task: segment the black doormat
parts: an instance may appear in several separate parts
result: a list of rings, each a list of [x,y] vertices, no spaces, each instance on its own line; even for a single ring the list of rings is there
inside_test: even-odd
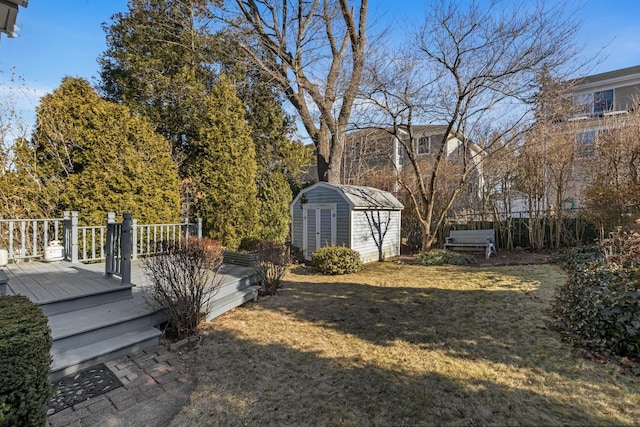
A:
[[[103,364],[99,364],[79,372],[62,378],[53,385],[54,395],[49,401],[47,414],[51,415],[73,405],[108,392],[123,385],[113,372]]]

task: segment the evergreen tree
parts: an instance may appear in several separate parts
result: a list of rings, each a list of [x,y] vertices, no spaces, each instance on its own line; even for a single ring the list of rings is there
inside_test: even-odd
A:
[[[208,66],[211,48],[208,36],[208,25],[211,17],[207,7],[208,0],[129,0],[129,12],[117,14],[112,17],[113,24],[104,27],[108,49],[100,56],[101,74],[100,90],[105,98],[124,103],[131,109],[148,117],[156,127],[156,131],[171,141],[177,151],[176,156],[181,159],[181,150],[197,130],[192,129],[191,115],[198,112],[198,105],[193,105],[194,93],[210,86],[216,81],[216,73]]]
[[[102,82],[100,88],[106,97],[123,103],[150,118],[158,131],[173,141],[175,158],[180,160],[185,212],[197,197],[202,173],[189,163],[196,154],[203,155],[195,140],[201,137],[203,130],[198,127],[207,121],[207,112],[201,105],[202,96],[213,96],[213,88],[220,74],[226,74],[233,83],[238,97],[243,102],[258,163],[257,181],[261,220],[260,227],[265,227],[269,224],[278,224],[278,230],[257,230],[256,235],[287,236],[289,228],[289,205],[292,199],[292,188],[297,188],[302,171],[311,160],[301,143],[291,141],[292,122],[283,111],[281,95],[271,82],[263,81],[256,67],[244,58],[238,43],[238,34],[227,27],[216,33],[210,26],[211,16],[205,0],[131,0],[128,13],[117,14],[113,18],[114,23],[106,27],[108,50],[100,57]],[[285,176],[290,184],[290,188],[279,186],[261,190],[263,183],[271,182],[270,176],[276,172]],[[278,221],[273,221],[274,212],[287,213]],[[282,193],[275,198],[272,193],[276,187]],[[223,179],[236,180],[235,171],[228,171],[235,176]],[[269,201],[261,199],[265,194],[271,194]]]
[[[79,210],[82,223],[99,224],[103,222],[107,212],[129,212],[142,223],[158,223],[178,220],[179,214],[179,181],[176,168],[171,158],[168,141],[156,133],[150,123],[139,116],[130,114],[129,108],[101,99],[86,80],[66,77],[54,92],[43,97],[37,110],[36,127],[31,148],[34,153],[36,175],[46,191],[61,195],[58,210]]]
[[[250,129],[245,120],[245,111],[241,101],[237,98],[235,86],[223,75],[218,83],[213,85],[210,94],[201,96],[200,108],[202,112],[196,127],[199,131],[191,141],[190,157],[188,159],[189,175],[195,177],[194,183],[197,197],[192,206],[192,215],[203,218],[204,231],[208,236],[218,240],[231,249],[237,248],[243,239],[254,237],[258,218],[255,149],[250,137]]]
[[[279,171],[274,171],[263,176],[263,179],[259,180],[258,191],[258,200],[260,211],[258,234],[257,237],[263,240],[272,241],[285,242],[289,234],[291,219],[289,207],[292,201],[292,195],[290,186],[284,174]]]

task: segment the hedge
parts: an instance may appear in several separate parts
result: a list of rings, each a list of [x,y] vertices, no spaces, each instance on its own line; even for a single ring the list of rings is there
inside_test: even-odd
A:
[[[51,395],[51,388],[48,377],[50,372],[50,352],[52,341],[46,317],[39,307],[23,296],[2,296],[0,300],[0,426],[43,426],[46,420],[46,405]]]

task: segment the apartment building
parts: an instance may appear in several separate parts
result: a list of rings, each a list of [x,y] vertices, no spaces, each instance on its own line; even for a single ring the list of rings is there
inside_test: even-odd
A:
[[[626,126],[630,113],[637,109],[640,99],[640,65],[587,76],[573,80],[569,86],[569,95],[572,99],[575,109],[565,125],[568,131],[575,135],[576,148],[572,175],[567,186],[565,207],[582,207],[585,188],[590,185],[593,179],[593,171],[597,161],[602,161],[598,148],[599,142],[613,130]]]

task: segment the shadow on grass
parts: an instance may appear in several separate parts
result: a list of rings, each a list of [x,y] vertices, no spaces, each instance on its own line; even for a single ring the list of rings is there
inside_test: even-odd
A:
[[[540,311],[542,306],[533,292],[494,290],[450,290],[438,288],[386,287],[372,286],[360,283],[315,283],[298,282],[286,284],[295,288],[295,295],[284,305],[265,305],[265,308],[277,310],[306,321],[313,322],[337,331],[354,335],[377,345],[388,346],[399,340],[418,346],[423,349],[443,349],[464,357],[485,358],[496,362],[530,366],[532,359],[538,359],[541,355],[532,353],[530,343],[538,337],[551,335],[542,316],[533,316],[528,312],[532,309]]]
[[[239,338],[231,331],[215,330],[215,326],[204,333],[206,337],[202,347],[191,355],[199,384],[189,403],[173,422],[173,426],[208,425],[494,425],[607,425],[613,420],[596,415],[590,407],[567,406],[550,397],[522,388],[508,388],[487,380],[465,381],[435,373],[409,375],[401,370],[340,358],[328,358],[316,352],[296,350],[281,344],[262,344]]]

